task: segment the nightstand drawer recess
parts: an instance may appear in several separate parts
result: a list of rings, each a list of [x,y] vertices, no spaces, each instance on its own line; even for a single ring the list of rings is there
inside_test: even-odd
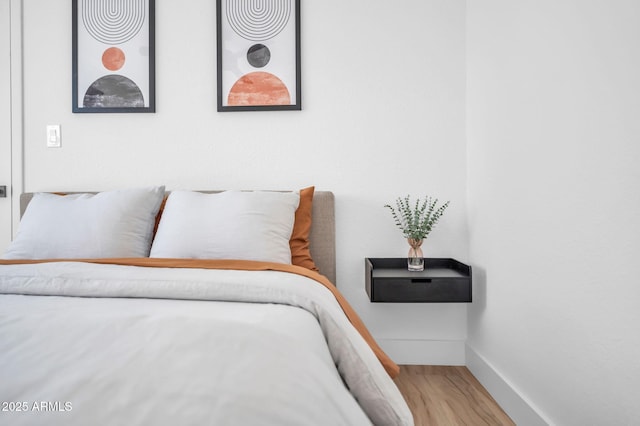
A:
[[[453,259],[443,259],[425,258],[425,270],[421,272],[411,272],[407,270],[405,258],[367,258],[365,262],[366,268],[366,290],[372,302],[393,302],[408,303],[415,302],[450,303],[471,302],[471,268]]]

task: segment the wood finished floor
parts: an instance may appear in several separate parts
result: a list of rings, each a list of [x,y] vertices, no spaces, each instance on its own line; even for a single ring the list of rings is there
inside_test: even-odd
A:
[[[466,425],[473,426],[488,425],[492,426],[511,425],[516,425],[498,405],[490,395],[466,367],[450,366],[407,366],[401,366],[400,375],[394,380],[408,404],[413,414],[416,426],[445,426]]]

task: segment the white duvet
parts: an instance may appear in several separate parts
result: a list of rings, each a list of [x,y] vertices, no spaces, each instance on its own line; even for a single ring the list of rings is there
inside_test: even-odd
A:
[[[285,272],[156,268],[65,262],[0,267],[0,358],[0,424],[21,425],[377,425],[412,425],[412,416],[402,396],[364,340],[350,324],[329,290],[308,278]]]

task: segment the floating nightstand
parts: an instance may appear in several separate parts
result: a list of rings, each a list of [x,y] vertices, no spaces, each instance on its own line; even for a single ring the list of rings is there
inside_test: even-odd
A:
[[[428,303],[470,303],[472,299],[472,282],[471,267],[452,258],[425,258],[424,271],[416,272],[407,270],[407,258],[365,258],[366,290],[371,302]]]

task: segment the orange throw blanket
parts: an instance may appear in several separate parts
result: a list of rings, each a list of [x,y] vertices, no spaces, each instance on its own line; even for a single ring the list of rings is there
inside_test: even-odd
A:
[[[60,259],[38,260],[0,260],[0,265],[45,263],[50,262],[63,262],[68,261],[146,267],[181,268],[218,269],[237,270],[258,271],[271,270],[298,274],[315,280],[330,290],[340,305],[348,319],[369,345],[389,375],[394,379],[399,373],[399,368],[384,352],[376,342],[362,321],[343,295],[339,291],[326,277],[314,271],[299,266],[275,263],[238,260],[179,259],[153,258],[110,258],[108,259]]]

